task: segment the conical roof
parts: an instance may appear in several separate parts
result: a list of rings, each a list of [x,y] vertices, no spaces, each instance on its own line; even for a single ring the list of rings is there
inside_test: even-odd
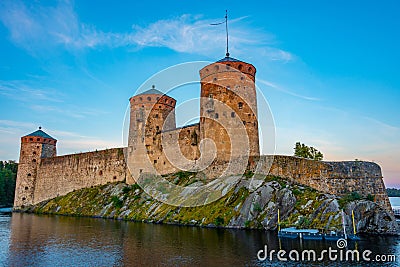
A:
[[[24,137],[32,136],[36,137],[40,137],[50,139],[56,140],[56,139],[52,137],[43,131],[42,132],[41,127],[38,128],[40,129],[32,133],[25,136]]]

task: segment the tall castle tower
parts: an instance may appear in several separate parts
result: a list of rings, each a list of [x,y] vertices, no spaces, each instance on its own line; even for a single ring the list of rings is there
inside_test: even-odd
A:
[[[20,157],[18,167],[15,196],[14,207],[21,207],[33,204],[33,200],[38,167],[42,158],[52,157],[56,156],[56,146],[57,140],[47,134],[39,128],[39,130],[25,136],[21,137],[21,142]]]
[[[211,139],[215,143],[217,161],[227,161],[238,156],[260,156],[257,113],[257,102],[255,86],[255,80],[256,68],[251,64],[230,57],[228,52],[226,57],[214,63],[207,66],[200,70],[201,86],[200,115],[200,140]],[[203,151],[208,151],[211,149],[203,149]]]
[[[155,89],[154,85],[151,89],[130,98],[130,123],[128,143],[128,164],[134,167],[130,169],[133,177],[138,177],[141,172],[151,172],[157,163],[164,160],[159,158],[162,157],[161,132],[168,130],[175,129],[176,125],[175,114],[175,110],[176,100]],[[126,181],[131,184],[134,181]]]

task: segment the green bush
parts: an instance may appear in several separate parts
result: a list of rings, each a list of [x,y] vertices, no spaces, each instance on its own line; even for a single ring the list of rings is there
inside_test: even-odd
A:
[[[346,204],[353,201],[362,199],[362,196],[357,192],[352,192],[342,197],[338,200],[339,206],[342,208],[344,208]]]
[[[375,196],[370,194],[368,194],[366,199],[370,201],[374,201],[375,200]]]
[[[253,211],[257,212],[261,212],[262,210],[262,209],[259,203],[254,203],[253,206]]]
[[[126,194],[130,192],[131,188],[130,186],[125,186],[122,190],[123,193]]]
[[[218,217],[215,218],[214,223],[216,226],[219,226],[224,224],[224,218],[218,216]]]
[[[111,199],[111,200],[113,203],[114,207],[119,208],[121,208],[123,205],[123,201],[118,198],[117,196],[113,196]]]

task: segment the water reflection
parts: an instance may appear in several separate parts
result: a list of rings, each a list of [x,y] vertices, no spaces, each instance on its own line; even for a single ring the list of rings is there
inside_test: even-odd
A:
[[[262,262],[257,260],[257,252],[267,244],[269,250],[313,249],[319,252],[331,246],[336,248],[336,242],[304,241],[283,239],[279,240],[274,232],[235,230],[212,229],[189,227],[170,226],[87,218],[52,216],[42,216],[26,214],[14,214],[10,217],[0,217],[0,247],[2,252],[0,256],[0,265],[13,266],[235,266],[281,266],[282,262],[276,261],[272,262],[266,261]],[[375,254],[400,254],[400,248],[399,239],[394,237],[376,237],[358,242],[358,250],[369,249]],[[324,261],[323,265],[330,266],[342,266],[344,263]],[[296,263],[285,262],[285,266],[303,266]],[[320,266],[322,263],[308,263],[308,266]],[[349,248],[354,249],[356,244],[349,242]],[[371,266],[369,262],[356,265]],[[396,266],[393,262],[385,266]],[[346,262],[346,266],[352,265]]]

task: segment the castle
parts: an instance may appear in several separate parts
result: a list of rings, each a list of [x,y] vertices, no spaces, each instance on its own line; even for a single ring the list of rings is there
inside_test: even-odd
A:
[[[257,173],[281,176],[294,182],[310,186],[321,191],[334,194],[343,194],[353,191],[357,191],[364,195],[374,195],[376,202],[389,209],[390,205],[385,189],[380,168],[377,164],[368,162],[321,162],[288,156],[260,156],[255,80],[256,68],[251,64],[233,58],[227,53],[226,57],[201,69],[200,74],[200,119],[199,123],[177,128],[175,117],[176,100],[158,90],[154,87],[130,98],[130,118],[128,144],[127,148],[117,148],[85,153],[57,156],[56,149],[57,140],[40,129],[21,138],[21,146],[14,207],[17,209],[59,196],[78,189],[114,182],[125,182],[131,185],[143,173],[152,173],[160,175],[172,173],[182,170],[187,171],[202,172],[210,179],[225,175],[242,174],[246,169]]]

